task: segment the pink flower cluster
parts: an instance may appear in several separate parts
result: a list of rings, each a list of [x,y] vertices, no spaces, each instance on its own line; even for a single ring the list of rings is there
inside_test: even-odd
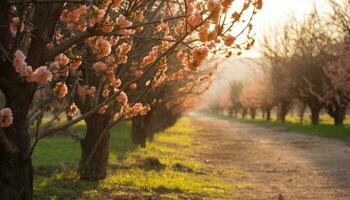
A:
[[[67,112],[67,115],[70,116],[74,116],[79,110],[75,103],[71,104]]]
[[[131,21],[127,20],[125,16],[121,14],[120,14],[116,21],[118,26],[122,29],[128,28],[128,27],[132,26],[133,23]]]
[[[127,63],[128,58],[127,54],[131,51],[132,47],[131,44],[127,43],[122,43],[124,44],[119,45],[117,49],[118,57],[118,64],[123,64]]]
[[[48,70],[46,66],[42,66],[38,68],[33,72],[28,80],[30,82],[36,82],[42,84],[44,84],[50,82],[52,79],[52,73]]]
[[[30,75],[32,72],[32,67],[28,65],[27,64],[25,61],[26,60],[26,56],[24,54],[21,50],[17,50],[14,55],[13,61],[13,65],[15,68],[16,72],[20,74],[20,76],[25,77],[30,76]]]
[[[152,63],[155,62],[158,56],[159,47],[158,46],[154,46],[149,54],[150,55],[148,55],[145,57],[144,57],[142,62],[140,66],[142,68],[143,68]]]
[[[121,91],[123,92],[119,92],[121,93],[117,96],[117,101],[124,105],[126,105],[128,101],[128,98],[125,92]]]
[[[65,83],[61,82],[60,82],[58,83],[57,83],[54,89],[54,91],[58,98],[64,98],[66,95],[68,91],[68,88]]]
[[[198,47],[194,49],[191,51],[192,56],[190,59],[188,53],[181,51],[178,52],[177,57],[178,59],[185,68],[187,70],[197,70],[197,68],[201,65],[205,58],[209,55],[209,51],[208,47],[204,46],[200,47]]]
[[[70,60],[69,59],[65,54],[62,53],[60,54],[59,55],[55,57],[55,61],[58,65],[63,66],[64,66],[68,65]]]
[[[15,37],[17,35],[18,29],[20,25],[20,23],[19,25],[20,21],[19,17],[15,17],[11,19],[10,26],[9,25],[10,32],[12,37]]]
[[[128,119],[135,116],[142,115],[144,116],[145,115],[149,112],[150,108],[149,106],[143,106],[142,103],[136,103],[131,107],[126,107],[126,108],[124,112],[125,119],[126,118]]]
[[[229,46],[233,45],[236,39],[236,38],[230,35],[229,36],[225,38],[224,44],[227,46]]]
[[[192,54],[193,58],[195,61],[200,63],[207,57],[209,53],[209,49],[205,46],[201,46],[203,47],[199,47],[192,50]]]
[[[102,37],[98,37],[94,43],[90,43],[94,52],[95,53],[97,58],[102,58],[108,56],[111,52],[112,51],[112,47],[108,40],[107,40]]]
[[[76,60],[72,62],[71,65],[72,69],[76,70],[82,63],[82,61],[80,60]]]
[[[52,73],[48,70],[46,66],[42,66],[38,68],[33,72],[32,67],[28,65],[25,61],[26,57],[22,51],[21,50],[17,50],[14,55],[13,64],[15,68],[16,72],[17,72],[21,75],[19,76],[25,77],[28,82],[35,82],[43,84],[48,82],[51,81],[52,77]]]
[[[8,127],[12,125],[13,121],[13,117],[12,110],[9,108],[5,108],[0,110],[0,128]]]
[[[100,61],[98,62],[94,64],[93,63],[93,68],[98,72],[105,71],[107,68],[107,64],[106,64],[103,62]]]

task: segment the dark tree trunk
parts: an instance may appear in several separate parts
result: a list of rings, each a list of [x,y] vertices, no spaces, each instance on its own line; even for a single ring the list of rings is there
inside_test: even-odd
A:
[[[271,121],[271,109],[269,108],[267,109],[266,110],[266,119],[265,117],[266,121]]]
[[[0,131],[0,199],[9,200],[31,200],[33,193],[33,171],[32,162],[30,156],[30,140],[28,130],[28,124],[27,115],[34,92],[32,85],[23,86],[24,90],[20,93],[16,93],[16,95],[11,97],[6,94],[7,103],[7,107],[10,107],[13,113],[14,120],[11,126]]]
[[[285,119],[288,112],[288,108],[289,104],[287,103],[281,103],[278,108],[277,119],[277,121],[285,122]]]
[[[346,115],[346,109],[345,105],[344,107],[336,105],[334,111],[333,115],[334,121],[334,125],[341,126],[342,126]]]
[[[321,108],[317,106],[310,106],[311,118],[311,123],[312,125],[316,125],[319,124],[319,117]]]
[[[81,159],[79,167],[80,177],[83,180],[88,180],[92,181],[104,179],[106,176],[106,170],[108,161],[109,151],[109,130],[108,128],[109,118],[108,114],[100,115],[101,114],[96,114],[86,119],[85,120],[87,129],[85,138],[81,143],[82,152]]]
[[[265,109],[261,109],[262,113],[262,118],[265,119],[266,110]]]
[[[305,104],[303,104],[301,105],[300,106],[299,110],[300,124],[303,124],[304,120],[305,111],[306,107]]]
[[[238,117],[238,108],[235,108],[234,112],[234,116],[237,117]]]
[[[149,127],[150,129],[148,122],[149,114],[145,116],[137,116],[132,118],[132,140],[135,145],[140,145],[141,147],[145,147],[146,145],[147,136],[149,135]]]
[[[20,81],[18,74],[15,71],[12,64],[0,58],[0,64],[1,68],[0,75],[1,81],[0,85],[6,97],[6,106],[12,109],[14,117],[13,124],[9,127],[2,130],[0,134],[0,199],[9,200],[31,200],[33,197],[33,171],[30,153],[30,140],[28,132],[28,121],[27,116],[31,102],[33,98],[36,87],[36,85]],[[63,4],[63,2],[57,3],[44,3],[35,5],[32,24],[33,30],[29,49],[26,62],[33,67],[33,70],[42,64],[42,59],[43,53],[47,50],[46,45],[51,39],[58,18],[59,18]],[[0,24],[6,26],[9,22],[9,6],[8,1],[0,1]],[[11,54],[10,47],[12,39],[7,28],[0,30],[0,45]],[[15,44],[14,49],[18,49],[21,44]]]
[[[244,108],[242,110],[242,119],[246,119],[245,118],[247,114],[247,110],[248,109]]]
[[[256,109],[255,108],[251,108],[250,111],[250,115],[252,120],[253,119],[254,120],[256,116]]]

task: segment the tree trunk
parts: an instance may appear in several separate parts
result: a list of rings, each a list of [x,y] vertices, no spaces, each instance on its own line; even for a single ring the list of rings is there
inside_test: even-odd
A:
[[[338,126],[343,126],[344,118],[345,120],[346,111],[346,107],[344,107],[336,106],[334,114],[334,124]]]
[[[14,119],[13,124],[9,127],[1,130],[0,135],[0,199],[9,200],[31,200],[33,193],[33,171],[32,162],[30,156],[30,139],[28,131],[28,124],[27,115],[34,91],[31,85],[23,86],[22,93],[18,93],[14,96],[6,94],[7,106],[12,110]]]
[[[109,132],[108,128],[109,118],[108,114],[100,115],[101,114],[96,114],[86,119],[85,120],[87,129],[85,138],[81,143],[82,152],[81,159],[79,167],[80,177],[81,180],[85,180],[94,181],[104,179],[106,176],[106,170],[108,161],[109,151]]]
[[[147,137],[149,134],[149,127],[147,122],[149,113],[148,115],[144,116],[137,116],[132,118],[132,140],[135,145],[140,145],[141,147],[145,147],[146,145],[146,141]]]
[[[247,114],[247,110],[248,109],[244,108],[242,110],[242,119],[246,119],[245,118]]]
[[[251,119],[255,120],[256,114],[256,109],[255,108],[251,108],[250,111],[250,113]]]
[[[312,125],[316,125],[319,124],[319,118],[320,110],[321,108],[314,106],[311,107],[310,105],[311,117],[311,121]]]
[[[3,129],[0,134],[0,199],[9,200],[31,200],[33,197],[33,169],[30,154],[30,140],[28,132],[28,123],[27,114],[36,89],[36,84],[23,83],[19,80],[18,75],[15,71],[12,64],[2,58],[0,61],[1,70],[0,75],[1,79],[1,87],[6,97],[6,106],[11,109],[14,117],[13,123],[10,127]],[[33,15],[33,20],[31,22],[33,29],[31,33],[35,36],[30,38],[30,46],[27,57],[27,63],[35,68],[43,64],[42,59],[43,53],[47,50],[46,45],[50,40],[63,6],[63,2],[51,3],[36,4]],[[5,1],[0,1],[0,24],[5,25],[9,23],[8,9],[10,5]],[[10,32],[5,28],[0,31],[0,43],[6,52],[9,48],[13,38],[9,37]],[[15,48],[18,48],[18,44],[15,43]]]
[[[286,103],[281,103],[278,108],[277,115],[277,121],[285,122],[285,119],[288,112],[288,104]]]
[[[266,109],[261,109],[262,113],[262,118],[265,119]]]
[[[269,108],[267,109],[266,110],[266,121],[271,121],[271,109]]]

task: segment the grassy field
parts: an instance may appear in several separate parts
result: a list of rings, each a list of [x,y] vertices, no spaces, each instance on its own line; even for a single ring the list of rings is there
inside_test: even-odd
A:
[[[33,163],[37,171],[34,182],[35,195],[36,199],[92,199],[96,200],[101,199],[151,199],[196,199],[223,199],[225,195],[231,195],[232,188],[238,187],[222,180],[218,174],[222,173],[200,161],[193,155],[195,151],[200,151],[203,147],[199,145],[192,146],[194,136],[196,133],[196,128],[192,126],[188,119],[182,119],[173,127],[156,136],[154,141],[145,148],[137,148],[133,146],[130,140],[130,123],[126,122],[121,123],[116,127],[111,130],[109,166],[109,170],[107,179],[97,182],[84,182],[80,181],[76,170],[80,155],[79,143],[69,138],[63,137],[54,137],[46,139],[39,144],[33,156]],[[157,170],[148,168],[139,164],[143,160],[150,157],[156,157],[164,165],[163,169]],[[82,123],[75,126],[73,131],[78,132],[84,132],[84,124]]]
[[[245,123],[253,124],[271,128],[283,128],[283,130],[313,135],[316,135],[324,137],[342,139],[350,139],[350,118],[345,119],[344,126],[333,126],[333,119],[327,115],[320,115],[320,125],[311,125],[309,116],[306,116],[302,125],[299,121],[299,117],[290,115],[286,116],[286,122],[277,122],[275,116],[273,116],[271,121],[267,121],[263,120],[261,115],[258,115],[255,120],[249,118],[243,119],[238,117],[220,116],[227,120],[233,120]]]

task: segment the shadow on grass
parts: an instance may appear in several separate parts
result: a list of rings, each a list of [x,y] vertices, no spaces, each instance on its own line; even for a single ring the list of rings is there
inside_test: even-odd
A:
[[[222,196],[232,193],[231,189],[236,187],[230,183],[226,182],[217,176],[216,170],[198,161],[194,160],[192,156],[195,149],[201,147],[193,147],[192,142],[193,135],[196,134],[196,129],[191,124],[189,119],[182,119],[173,127],[156,136],[154,141],[148,144],[146,148],[137,148],[133,146],[130,137],[130,123],[124,121],[111,130],[109,164],[108,175],[106,179],[98,182],[84,182],[79,180],[76,170],[80,155],[80,150],[78,142],[73,142],[68,138],[64,138],[60,140],[56,138],[50,138],[45,142],[52,142],[49,144],[41,143],[35,153],[33,161],[36,168],[49,166],[58,167],[60,163],[65,163],[67,170],[35,176],[35,197],[40,200],[53,199],[61,200],[72,199],[90,200],[121,199],[201,199],[206,196],[209,199],[227,199]],[[165,166],[160,170],[147,170],[144,165],[138,165],[139,162],[151,157],[159,158],[160,163]],[[84,132],[85,128],[83,124],[79,124],[71,131],[78,132]],[[38,156],[38,153],[47,154],[55,158],[56,163],[50,163],[54,160]],[[67,149],[70,153],[62,152],[58,152],[57,149]],[[50,145],[54,145],[55,149],[50,148]],[[200,173],[204,170],[207,173]],[[68,148],[74,149],[76,150],[68,150]]]
[[[45,200],[48,199],[75,199],[83,193],[88,191],[92,191],[98,187],[99,182],[88,182],[80,181],[77,172],[78,165],[81,153],[80,143],[68,137],[60,136],[52,136],[41,141],[35,150],[33,157],[33,163],[36,174],[34,180],[34,187],[35,199]],[[111,129],[110,143],[109,146],[110,150],[109,165],[115,165],[124,159],[127,153],[133,151],[135,148],[130,138],[130,122],[121,122],[115,127]],[[71,128],[70,132],[83,136],[86,129],[85,124],[82,122]]]

